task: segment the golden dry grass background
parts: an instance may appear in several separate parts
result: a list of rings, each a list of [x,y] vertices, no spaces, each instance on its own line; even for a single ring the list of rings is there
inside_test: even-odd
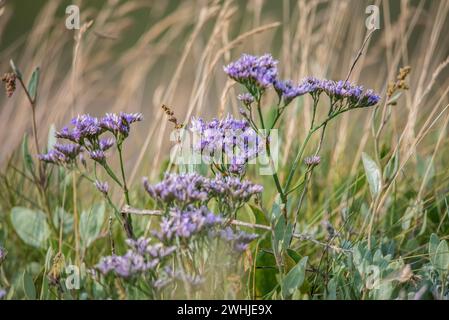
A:
[[[296,80],[309,75],[343,80],[367,34],[365,7],[373,3],[380,7],[381,29],[374,32],[350,79],[385,94],[387,80],[393,80],[400,66],[411,65],[410,88],[392,111],[391,125],[382,133],[389,144],[401,151],[401,166],[405,167],[415,155],[433,156],[444,167],[442,152],[447,152],[448,95],[449,1],[391,1],[327,0],[271,1],[267,0],[237,1],[228,0],[218,1],[127,1],[109,0],[105,1],[40,1],[36,11],[26,14],[33,17],[31,27],[11,40],[7,33],[23,18],[23,10],[30,10],[24,1],[4,1],[0,12],[1,72],[8,72],[9,59],[13,59],[27,78],[37,65],[42,71],[38,99],[37,116],[41,145],[46,142],[50,124],[61,126],[76,114],[87,112],[96,115],[106,112],[128,111],[144,113],[145,121],[138,126],[126,148],[126,163],[134,183],[142,173],[154,178],[171,145],[169,134],[172,127],[160,110],[162,103],[172,106],[177,117],[184,122],[192,115],[211,117],[228,112],[237,113],[238,105],[235,97],[240,89],[225,77],[221,67],[245,52],[254,54],[271,53],[280,61],[280,75]],[[326,149],[330,156],[329,168],[339,165],[340,170],[329,173],[327,180],[346,175],[359,165],[361,152],[370,148],[372,112],[359,112],[345,115],[328,129]],[[19,88],[10,100],[3,93],[0,97],[0,163],[4,165],[21,142],[24,132],[31,132],[30,108],[23,92]],[[282,124],[281,166],[286,164],[296,143],[305,133],[310,118],[309,103],[306,98],[303,104],[291,105]],[[65,29],[65,5],[76,3],[80,8],[82,28],[78,31]]]

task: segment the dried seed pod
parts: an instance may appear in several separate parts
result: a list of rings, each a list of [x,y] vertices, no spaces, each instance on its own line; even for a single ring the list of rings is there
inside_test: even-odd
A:
[[[5,89],[8,97],[11,97],[13,94],[16,88],[16,78],[17,78],[15,73],[5,73],[2,78],[2,80],[5,84]]]

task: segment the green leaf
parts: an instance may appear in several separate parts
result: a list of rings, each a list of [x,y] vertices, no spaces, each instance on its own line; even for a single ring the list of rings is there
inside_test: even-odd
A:
[[[36,299],[36,290],[32,277],[25,271],[24,271],[22,279],[23,289],[25,294],[28,299],[32,300]]]
[[[429,257],[431,262],[434,267],[435,264],[435,257],[436,251],[440,241],[438,236],[434,233],[432,233],[430,237],[429,244]]]
[[[29,151],[28,142],[28,136],[26,133],[23,138],[22,145],[21,150],[22,148],[22,155],[24,163],[25,168],[28,172],[33,173],[34,173],[35,170],[34,163],[33,159]]]
[[[395,154],[393,154],[391,158],[386,165],[384,169],[384,173],[383,176],[385,180],[391,180],[397,172],[399,167],[399,151],[396,151]]]
[[[52,150],[57,141],[55,134],[56,134],[56,129],[54,124],[51,124],[49,129],[48,138],[47,146],[47,150]]]
[[[367,179],[372,197],[374,198],[378,195],[381,190],[382,184],[381,176],[381,171],[376,162],[367,154],[363,152],[362,155],[362,159]]]
[[[68,234],[73,231],[73,226],[74,220],[73,215],[72,215],[67,212],[61,207],[58,207],[54,210],[52,219],[54,224],[52,225],[57,226],[58,230],[62,221],[63,228],[63,232],[64,234]]]
[[[90,212],[83,211],[80,217],[79,226],[81,241],[84,248],[89,247],[98,237],[100,233],[102,225],[104,221],[105,213],[105,207],[104,202],[100,204],[95,204]]]
[[[40,72],[40,68],[38,66],[33,72],[29,82],[28,85],[28,92],[30,95],[33,101],[33,103],[36,99],[37,92],[39,81]]]
[[[439,270],[446,272],[449,271],[449,250],[447,242],[443,239],[439,244],[436,250],[435,257],[434,261],[435,261],[434,267]]]
[[[11,58],[10,63],[10,65],[13,71],[19,79],[22,79],[22,74],[21,72],[15,64],[13,60]]]
[[[305,278],[306,266],[308,257],[303,257],[300,261],[295,267],[291,269],[283,280],[282,285],[282,294],[284,298],[290,297],[295,291],[298,288],[303,284]]]
[[[22,240],[29,245],[39,248],[46,248],[46,243],[50,235],[50,229],[47,223],[45,214],[40,211],[34,211],[27,208],[21,207],[14,207],[11,212],[11,221],[14,228],[17,233]]]

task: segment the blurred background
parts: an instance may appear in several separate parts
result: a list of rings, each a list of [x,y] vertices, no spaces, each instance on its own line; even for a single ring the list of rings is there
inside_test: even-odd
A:
[[[50,124],[59,128],[77,114],[86,112],[95,115],[117,111],[142,112],[146,120],[137,126],[126,147],[126,162],[133,182],[142,174],[155,178],[170,149],[169,133],[172,128],[160,108],[163,103],[171,106],[179,120],[185,124],[192,115],[208,118],[230,112],[237,114],[238,107],[236,96],[242,90],[225,77],[222,66],[246,52],[253,54],[271,53],[278,59],[281,77],[297,81],[309,75],[337,80],[345,78],[368,32],[364,22],[368,17],[366,6],[374,4],[380,8],[380,29],[374,32],[351,76],[351,80],[385,94],[387,82],[394,79],[400,66],[411,65],[410,90],[400,98],[391,115],[393,125],[384,131],[388,142],[406,152],[411,148],[419,148],[424,156],[433,154],[435,145],[417,144],[416,139],[436,139],[436,129],[448,130],[441,118],[424,136],[421,132],[448,104],[448,73],[447,69],[449,49],[449,1],[396,1],[324,0],[274,1],[262,0],[130,1],[109,0],[85,1],[3,0],[0,6],[0,70],[4,73],[10,71],[9,60],[13,59],[27,81],[36,65],[41,68],[37,110],[38,133],[41,144],[46,144]],[[370,148],[371,130],[370,126],[371,112],[358,111],[345,115],[328,129],[328,139],[323,151],[329,155],[328,172],[343,178],[360,164],[360,152]],[[11,99],[0,94],[0,165],[4,166],[11,158],[12,152],[20,145],[24,132],[31,132],[30,107],[23,91],[19,87]],[[305,134],[310,117],[309,101],[305,99],[290,107],[282,124],[281,167],[290,160],[292,144]],[[81,30],[66,29],[66,6],[76,4],[80,10]],[[447,144],[447,134],[439,145]],[[331,170],[338,165],[341,170]]]

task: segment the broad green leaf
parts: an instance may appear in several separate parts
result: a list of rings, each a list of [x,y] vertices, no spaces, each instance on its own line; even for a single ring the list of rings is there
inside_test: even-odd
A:
[[[95,204],[92,209],[88,213],[87,211],[83,211],[80,217],[79,226],[81,240],[84,248],[89,247],[98,237],[100,233],[102,225],[104,221],[105,213],[105,207],[104,202],[100,204]]]
[[[28,172],[32,173],[35,171],[34,162],[32,157],[29,151],[28,140],[28,136],[29,135],[25,134],[22,141],[22,155],[24,163],[25,168]]]
[[[27,208],[21,207],[14,207],[11,212],[11,221],[14,228],[17,233],[22,240],[26,243],[32,246],[39,248],[46,248],[46,243],[50,235],[50,229],[47,223],[45,214],[40,211],[34,211]]]
[[[329,300],[336,300],[337,298],[337,283],[336,278],[333,278],[329,280],[327,287],[327,295],[326,299]]]
[[[56,129],[54,124],[51,124],[49,129],[48,138],[47,146],[47,150],[52,150],[57,141],[55,134],[56,134]]]
[[[249,205],[256,219],[256,223],[265,225],[269,225],[269,222],[266,217],[263,211],[257,207],[251,204]]]
[[[62,221],[63,229],[63,233],[66,234],[72,232],[73,228],[73,224],[74,220],[73,215],[70,214],[60,207],[58,207],[54,210],[52,219],[53,221],[53,225],[58,227],[57,228],[59,229]]]
[[[433,265],[435,265],[435,254],[437,250],[437,248],[440,242],[439,237],[434,233],[432,233],[430,237],[429,244],[429,257],[432,264]]]
[[[36,99],[37,92],[39,81],[40,72],[40,68],[38,66],[33,72],[29,82],[28,85],[28,92],[30,95],[33,101],[33,103]]]
[[[384,173],[383,176],[385,180],[391,180],[397,172],[399,167],[399,151],[396,151],[386,165],[384,169]]]
[[[447,242],[443,239],[439,244],[436,250],[435,257],[435,263],[434,267],[439,270],[446,272],[449,271],[449,248]]]
[[[422,181],[421,184],[425,186],[430,187],[434,179],[436,173],[435,168],[434,161],[433,163],[432,157],[423,158],[421,157],[417,157],[417,165],[416,169],[420,179]]]
[[[282,285],[282,294],[284,298],[290,297],[295,291],[297,289],[301,286],[304,281],[305,277],[306,267],[308,257],[303,257],[300,261],[295,267],[291,269],[283,280]]]
[[[425,233],[427,226],[427,220],[428,214],[426,210],[423,215],[423,220],[421,229],[419,233],[420,237],[421,236]]]
[[[362,155],[362,159],[367,179],[370,189],[372,197],[375,198],[379,193],[381,189],[382,185],[382,178],[381,171],[376,162],[367,154],[363,152]]]
[[[22,280],[23,288],[25,294],[27,298],[28,299],[32,300],[36,299],[36,289],[33,280],[33,278],[25,271],[23,274]]]

